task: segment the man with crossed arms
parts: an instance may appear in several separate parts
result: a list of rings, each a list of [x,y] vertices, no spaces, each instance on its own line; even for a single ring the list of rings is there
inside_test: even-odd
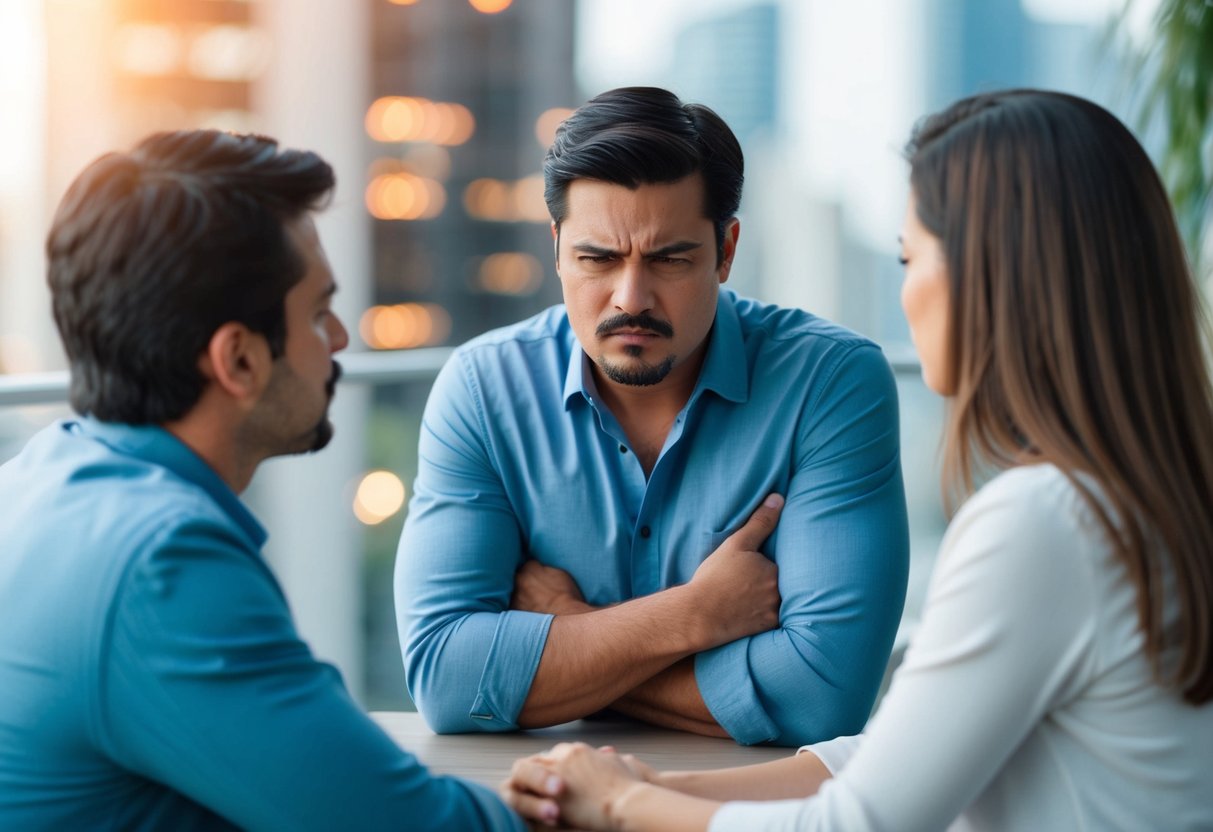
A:
[[[565,303],[516,325],[484,334],[459,349],[437,378],[422,421],[417,482],[396,561],[396,600],[409,689],[427,722],[439,732],[498,731],[557,724],[608,708],[662,726],[754,743],[802,744],[862,729],[881,681],[904,603],[908,548],[895,386],[887,361],[871,341],[807,313],[745,300],[724,288],[738,243],[743,162],[739,144],[727,125],[707,107],[685,104],[663,89],[633,88],[610,91],[586,103],[563,124],[545,160],[545,189]]]

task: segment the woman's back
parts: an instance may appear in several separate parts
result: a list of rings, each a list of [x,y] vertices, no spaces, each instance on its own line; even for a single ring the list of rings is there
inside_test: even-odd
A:
[[[844,783],[868,766],[889,770],[885,734],[911,733],[919,755],[929,758],[899,776],[945,801],[944,792],[952,792],[951,807],[968,805],[961,826],[1002,829],[1213,829],[1213,707],[1185,704],[1179,691],[1157,684],[1144,652],[1134,587],[1089,507],[1066,477],[1050,464],[1011,469],[992,480],[960,510],[946,536],[929,592],[924,619],[887,702],[868,729],[869,763],[858,753]],[[862,778],[870,788],[899,788]],[[892,814],[889,828],[908,828]],[[877,797],[882,816],[890,803]]]

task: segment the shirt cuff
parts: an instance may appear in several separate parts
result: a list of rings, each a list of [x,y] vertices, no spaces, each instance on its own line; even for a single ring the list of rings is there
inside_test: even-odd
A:
[[[526,699],[540,660],[553,616],[545,614],[510,610],[500,614],[469,716],[490,730],[505,730],[517,727],[517,717]]]
[[[715,720],[740,744],[748,745],[775,740],[779,735],[779,730],[762,705],[749,670],[748,661],[749,639],[741,639],[696,655],[695,674],[700,694]]]
[[[837,776],[858,748],[861,741],[861,735],[841,737],[801,747],[796,753],[809,752],[817,756],[833,776]]]

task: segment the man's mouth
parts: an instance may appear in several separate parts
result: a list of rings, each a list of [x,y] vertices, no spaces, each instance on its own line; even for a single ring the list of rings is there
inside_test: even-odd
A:
[[[613,336],[621,337],[626,340],[639,342],[650,338],[659,337],[669,338],[673,336],[673,327],[668,323],[647,314],[635,315],[621,314],[605,320],[598,325],[596,335],[601,338]]]
[[[326,383],[326,392],[329,399],[332,399],[335,393],[335,387],[342,374],[342,367],[337,361],[333,361],[330,378]]]

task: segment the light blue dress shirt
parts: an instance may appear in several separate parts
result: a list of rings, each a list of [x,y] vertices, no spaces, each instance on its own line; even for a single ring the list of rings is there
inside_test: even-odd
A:
[[[860,731],[874,702],[903,608],[908,566],[908,530],[900,464],[896,389],[888,361],[871,341],[807,313],[758,303],[723,290],[697,386],[678,416],[648,480],[614,416],[598,397],[589,367],[562,307],[554,307],[526,321],[479,337],[457,350],[436,381],[425,411],[420,439],[419,470],[395,565],[397,613],[410,693],[429,724],[439,732],[514,730],[544,647],[552,616],[508,609],[515,570],[528,557],[569,572],[590,604],[607,605],[687,582],[701,562],[773,491],[788,498],[777,529],[763,549],[779,565],[780,628],[702,652],[695,659],[696,683],[714,718],[739,742],[797,745]]]
[[[57,423],[37,434],[19,455],[0,468],[0,822],[5,830],[184,830],[485,829],[522,830],[522,823],[487,789],[430,773],[414,758],[400,749],[351,700],[334,668],[317,661],[297,635],[280,588],[259,553],[266,533],[221,479],[188,448],[160,428],[122,426],[85,419]]]

